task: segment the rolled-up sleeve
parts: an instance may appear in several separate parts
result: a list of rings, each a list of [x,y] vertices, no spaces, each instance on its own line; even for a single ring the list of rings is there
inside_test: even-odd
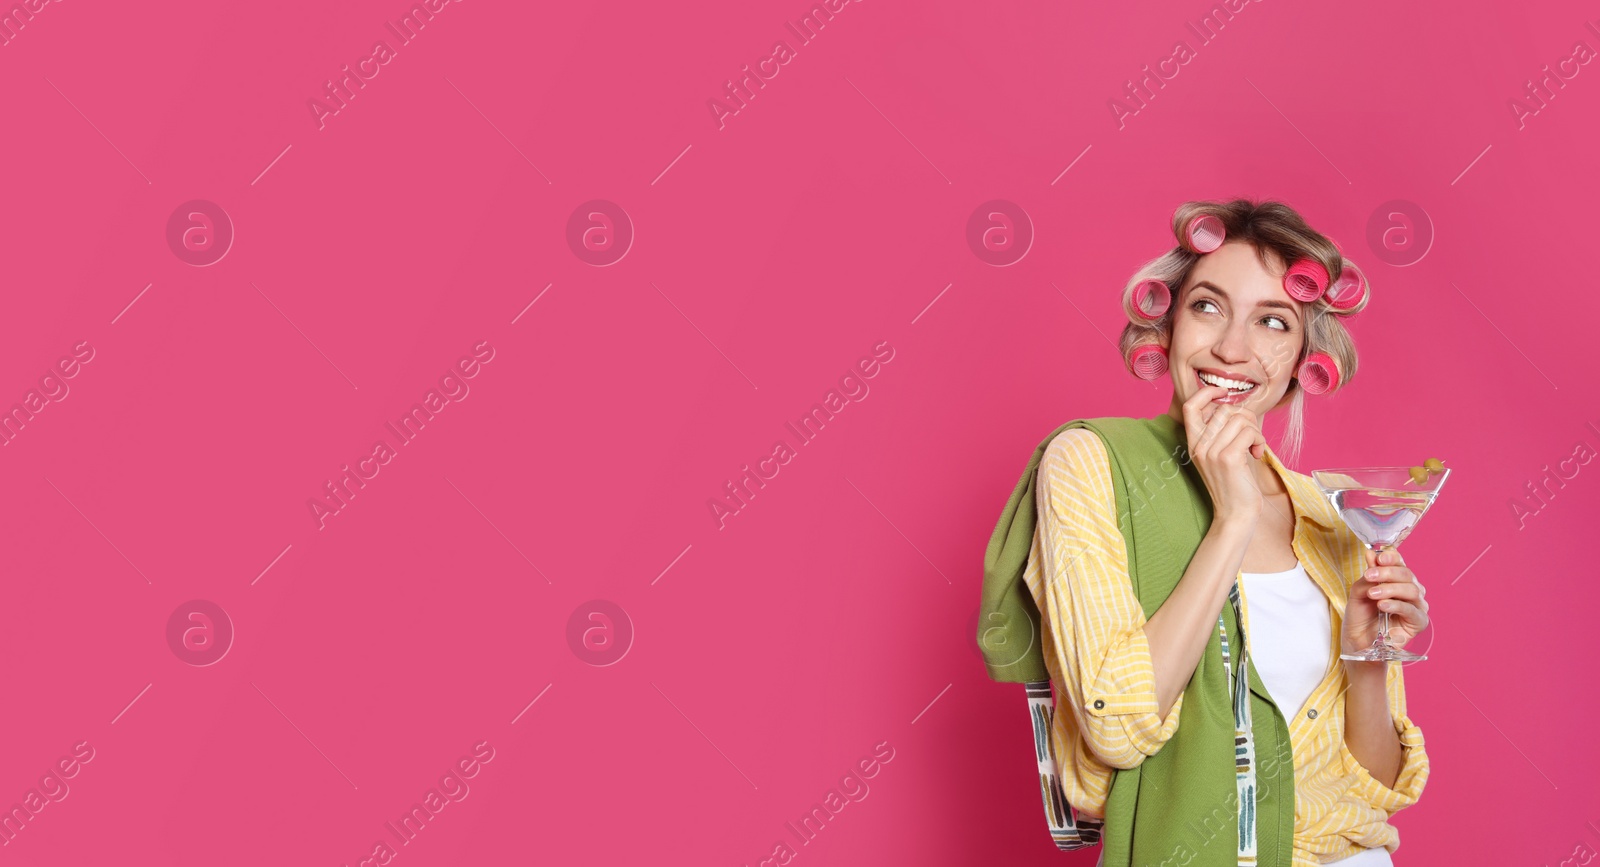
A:
[[[1407,715],[1402,666],[1390,664],[1386,679],[1386,689],[1392,718],[1402,746],[1402,765],[1393,788],[1379,783],[1340,741],[1347,772],[1356,779],[1350,793],[1388,815],[1417,802],[1429,777],[1429,765],[1422,732]]]
[[[1077,726],[1092,754],[1113,768],[1132,768],[1160,750],[1178,726],[1182,702],[1181,694],[1164,719],[1158,713],[1154,668],[1144,627],[1145,615],[1129,579],[1125,541],[1117,524],[1115,495],[1104,444],[1092,430],[1070,429],[1054,438],[1041,460],[1036,488],[1040,569],[1043,580],[1041,614],[1050,633],[1043,645],[1062,703],[1072,707]]]

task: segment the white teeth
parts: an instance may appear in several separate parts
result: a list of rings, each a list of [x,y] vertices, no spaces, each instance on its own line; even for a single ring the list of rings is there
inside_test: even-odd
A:
[[[1255,386],[1250,383],[1237,381],[1226,379],[1207,373],[1199,372],[1198,375],[1201,380],[1209,384],[1218,385],[1240,393],[1251,389]]]

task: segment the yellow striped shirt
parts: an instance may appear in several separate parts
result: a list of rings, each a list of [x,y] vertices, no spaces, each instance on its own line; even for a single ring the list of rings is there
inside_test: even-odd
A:
[[[1143,609],[1130,581],[1125,540],[1119,529],[1109,461],[1103,441],[1090,429],[1068,429],[1054,439],[1042,457],[1036,489],[1038,520],[1025,576],[1043,620],[1042,651],[1059,699],[1051,736],[1067,801],[1079,812],[1102,817],[1113,769],[1134,767],[1161,748],[1179,724],[1183,700],[1181,694],[1164,719],[1160,719]],[[1332,655],[1329,668],[1300,711],[1288,719],[1295,783],[1294,867],[1310,867],[1380,846],[1396,850],[1400,836],[1388,817],[1418,800],[1430,772],[1421,731],[1407,716],[1402,666],[1388,664],[1386,684],[1390,708],[1402,744],[1403,764],[1393,789],[1378,783],[1345,747],[1343,694],[1348,685],[1338,642],[1349,586],[1367,569],[1362,547],[1309,477],[1284,467],[1269,447],[1264,458],[1286,484],[1294,512],[1293,551],[1330,603]]]

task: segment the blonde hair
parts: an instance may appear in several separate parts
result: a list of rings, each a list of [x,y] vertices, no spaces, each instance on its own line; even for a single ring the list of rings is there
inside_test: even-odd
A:
[[[1123,309],[1129,320],[1121,334],[1118,347],[1131,373],[1130,354],[1141,345],[1154,344],[1167,349],[1183,287],[1202,254],[1187,245],[1188,230],[1192,222],[1207,215],[1220,220],[1227,240],[1250,243],[1264,267],[1269,266],[1269,252],[1278,255],[1286,269],[1296,261],[1308,258],[1324,266],[1331,282],[1338,279],[1344,268],[1354,266],[1330,239],[1312,229],[1300,214],[1286,204],[1270,200],[1255,202],[1240,198],[1225,202],[1193,201],[1180,205],[1172,216],[1172,230],[1180,245],[1145,264],[1131,276],[1123,291]],[[1355,307],[1341,311],[1330,306],[1326,295],[1311,303],[1296,302],[1302,314],[1305,335],[1298,355],[1289,368],[1297,372],[1301,362],[1312,353],[1325,352],[1338,366],[1340,391],[1355,378],[1358,368],[1357,348],[1341,320],[1364,310],[1371,298],[1370,281],[1367,293]],[[1287,423],[1280,446],[1287,465],[1297,463],[1303,436],[1303,403],[1305,392],[1295,375],[1286,395],[1291,396]],[[1158,279],[1169,287],[1172,297],[1168,310],[1154,321],[1139,316],[1134,303],[1134,290],[1143,280]]]

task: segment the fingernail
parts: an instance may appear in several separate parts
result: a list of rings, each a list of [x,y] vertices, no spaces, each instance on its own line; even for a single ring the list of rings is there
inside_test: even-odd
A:
[[[1374,598],[1381,595],[1381,588],[1373,588],[1369,590],[1369,596]]]

